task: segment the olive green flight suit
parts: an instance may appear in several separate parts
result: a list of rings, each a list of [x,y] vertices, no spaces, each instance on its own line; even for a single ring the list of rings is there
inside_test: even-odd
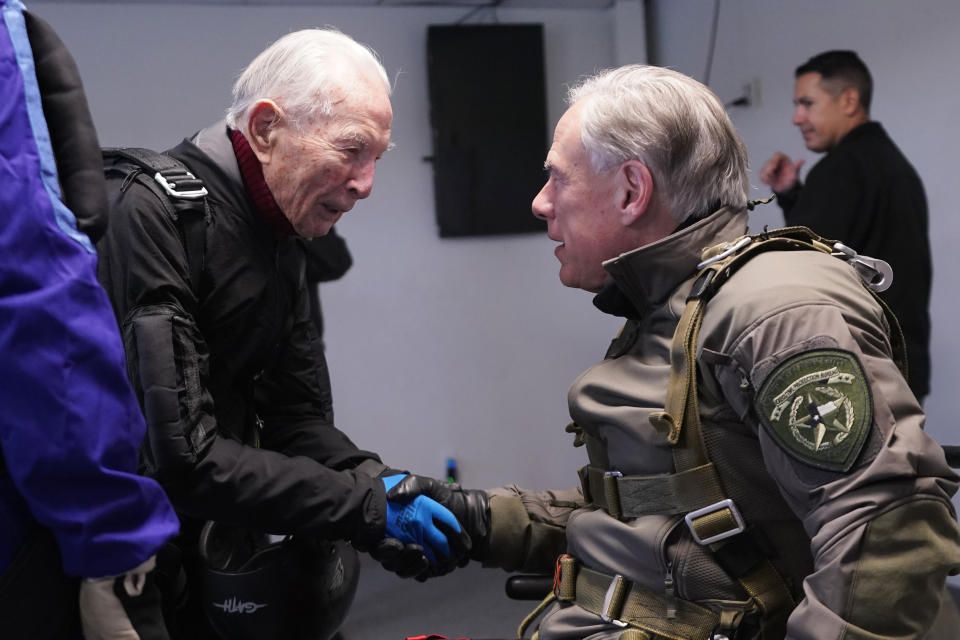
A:
[[[798,603],[789,616],[786,637],[794,640],[920,638],[935,623],[946,576],[960,571],[960,533],[951,501],[959,480],[946,463],[941,447],[923,432],[924,415],[892,358],[889,327],[882,309],[848,263],[824,253],[803,250],[763,252],[750,260],[721,287],[707,305],[697,345],[698,396],[704,441],[725,489],[746,522],[766,541],[765,554],[785,579]],[[582,373],[569,390],[570,417],[582,429],[591,466],[635,476],[673,473],[671,447],[649,421],[652,412],[663,410],[670,370],[670,346],[704,248],[745,235],[747,211],[722,210],[660,241],[625,254],[604,264],[616,284],[598,295],[597,306],[629,318],[604,360]],[[557,554],[570,553],[584,566],[611,576],[616,574],[651,591],[717,609],[721,603],[749,599],[742,586],[719,565],[708,548],[694,542],[681,514],[617,519],[583,499],[580,491],[534,492],[508,487],[491,492],[492,529],[485,564],[516,570],[551,571]],[[539,640],[588,638],[595,640],[638,637],[573,603],[556,603],[540,619]]]

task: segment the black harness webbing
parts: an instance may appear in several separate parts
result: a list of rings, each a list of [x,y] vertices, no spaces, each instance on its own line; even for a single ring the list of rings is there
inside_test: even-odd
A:
[[[205,239],[205,227],[211,217],[206,199],[207,191],[202,181],[194,176],[182,162],[170,156],[147,149],[130,147],[126,148],[103,148],[105,171],[109,179],[111,173],[119,172],[123,180],[119,190],[124,191],[134,179],[155,194],[166,212],[178,223],[188,263],[190,283],[194,293],[199,299],[201,278],[204,267]]]

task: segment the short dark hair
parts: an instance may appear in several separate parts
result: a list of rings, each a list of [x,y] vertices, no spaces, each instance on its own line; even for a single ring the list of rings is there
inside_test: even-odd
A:
[[[859,94],[861,104],[865,110],[869,111],[872,95],[872,79],[868,68],[854,51],[846,50],[832,50],[815,55],[796,69],[795,77],[810,73],[819,73],[823,80],[837,80],[844,90],[851,87],[855,88]]]

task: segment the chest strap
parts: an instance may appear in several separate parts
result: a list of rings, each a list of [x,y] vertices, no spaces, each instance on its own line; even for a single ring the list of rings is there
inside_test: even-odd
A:
[[[587,465],[578,471],[585,500],[603,509],[616,519],[639,517],[652,514],[671,515],[683,515],[694,538],[699,544],[710,544],[741,533],[744,529],[744,522],[736,506],[723,490],[714,464],[708,463],[699,467],[676,473],[650,476],[623,476],[619,471],[608,471]]]

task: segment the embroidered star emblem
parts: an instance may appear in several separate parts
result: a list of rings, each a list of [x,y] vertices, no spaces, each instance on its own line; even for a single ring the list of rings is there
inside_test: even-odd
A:
[[[780,446],[797,459],[819,468],[845,471],[852,467],[872,424],[872,401],[869,387],[859,361],[849,352],[831,349],[820,349],[792,356],[778,366],[765,380],[757,396],[756,404],[761,421]]]

